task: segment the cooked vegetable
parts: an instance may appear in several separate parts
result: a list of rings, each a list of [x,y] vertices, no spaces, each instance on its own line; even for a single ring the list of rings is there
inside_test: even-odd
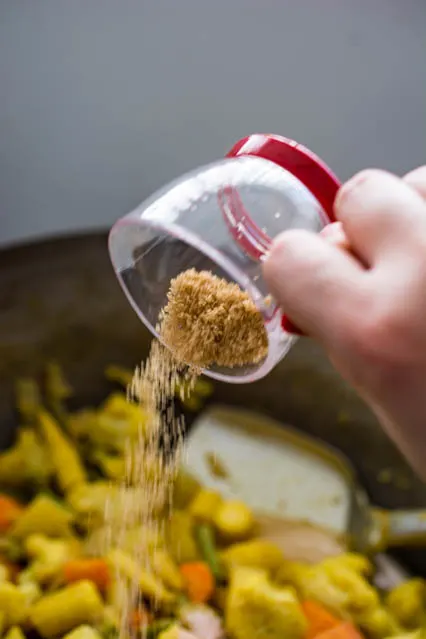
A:
[[[361,634],[354,625],[348,622],[345,622],[318,635],[317,634],[317,639],[363,639]]]
[[[174,624],[169,624],[169,626],[158,634],[159,639],[199,639],[195,635],[187,630],[176,623],[172,623]]]
[[[156,575],[162,580],[165,586],[173,590],[183,590],[183,580],[178,566],[166,550],[158,548],[156,544],[151,547],[150,558],[151,566]]]
[[[80,625],[93,623],[102,616],[103,608],[103,603],[98,591],[93,583],[89,581],[82,581],[45,596],[33,605],[30,610],[29,617],[32,624],[42,637],[49,638],[66,633]]]
[[[268,639],[301,639],[305,636],[308,625],[301,606],[293,589],[288,587],[278,588],[269,581],[265,571],[249,568],[236,568],[232,574],[226,612],[226,626],[230,635],[236,639],[254,639],[264,632]]]
[[[80,545],[76,538],[58,539],[50,539],[44,535],[38,534],[32,534],[27,537],[25,543],[25,547],[28,557],[33,560],[28,569],[34,579],[37,583],[44,584],[50,581],[61,573],[65,563],[73,557],[77,556],[81,551]],[[82,576],[81,579],[90,577]]]
[[[213,575],[218,582],[222,581],[224,577],[223,571],[219,556],[216,549],[214,534],[212,527],[206,524],[195,526],[195,532],[200,551],[203,558],[209,566]]]
[[[283,565],[284,559],[282,552],[276,545],[268,541],[259,539],[255,539],[250,541],[238,543],[230,546],[219,555],[223,564],[229,572],[233,566],[237,566],[258,567],[274,573]]]
[[[19,626],[15,626],[11,627],[7,634],[6,633],[5,639],[25,639],[25,636]]]
[[[34,431],[30,429],[23,428],[18,431],[17,440],[14,446],[3,453],[0,454],[0,485],[6,487],[27,487],[35,489],[45,486],[48,482],[52,473],[52,466],[45,448]]]
[[[152,420],[139,401],[128,401],[125,392],[113,392],[101,405],[71,412],[64,401],[73,393],[58,364],[50,363],[46,373],[43,398],[34,379],[21,380],[16,386],[17,404],[24,427],[19,428],[15,445],[0,455],[0,637],[7,639],[31,639],[34,633],[44,639],[129,639],[142,636],[148,639],[320,639],[362,639],[362,632],[369,639],[422,639],[426,625],[426,588],[422,579],[410,579],[386,595],[373,587],[374,561],[360,554],[347,552],[314,564],[287,560],[271,537],[259,538],[254,514],[247,505],[203,486],[188,471],[181,469],[170,492],[174,499],[174,510],[146,496],[163,470],[164,458],[159,456],[144,464],[143,488],[138,474],[123,481],[125,466],[137,440],[150,437]],[[198,409],[212,390],[210,382],[200,381],[190,393],[187,385],[174,388],[187,410]],[[131,371],[111,368],[107,373],[125,387],[131,379]],[[134,521],[129,521],[127,509],[130,502],[141,504]],[[214,449],[206,457],[206,463],[215,464]],[[34,493],[36,497],[27,505],[23,505]],[[219,469],[217,476],[227,475]]]
[[[81,625],[66,635],[65,635],[64,639],[102,639],[102,635],[94,628],[88,625]]]
[[[142,593],[147,597],[153,599],[161,604],[174,602],[176,595],[167,589],[160,580],[151,573],[140,568],[129,555],[119,550],[114,550],[109,553],[108,558],[109,563],[113,570],[117,571],[123,578],[137,582]]]
[[[200,553],[195,538],[193,529],[194,525],[193,519],[187,511],[179,510],[174,510],[171,515],[167,529],[167,538],[168,546],[173,557],[178,563],[183,563],[196,560],[200,558]]]
[[[189,511],[195,520],[200,523],[207,523],[212,524],[214,520],[215,514],[222,502],[222,498],[220,494],[215,491],[201,488],[203,489],[198,491],[195,497],[189,507]]]
[[[16,538],[22,539],[32,534],[42,534],[52,537],[68,537],[72,534],[70,526],[73,521],[74,517],[73,513],[58,501],[40,493],[22,513],[11,529],[11,535]]]
[[[304,599],[312,599],[322,604],[337,616],[358,615],[375,608],[379,607],[379,597],[377,591],[357,572],[348,568],[345,562],[339,564],[334,560],[327,559],[318,564],[299,569],[297,576],[297,585]]]
[[[384,639],[399,633],[401,629],[390,611],[381,606],[379,606],[359,613],[353,616],[353,620],[362,631],[366,632],[371,639]]]
[[[100,592],[105,592],[111,583],[111,575],[109,565],[105,559],[97,558],[82,558],[80,559],[74,559],[66,561],[62,565],[62,572],[65,583],[69,584],[83,580],[88,580],[96,585]]]
[[[132,612],[130,616],[129,623],[131,631],[139,633],[144,631],[153,621],[153,615],[148,611],[140,606]]]
[[[254,517],[252,512],[243,502],[235,500],[228,500],[219,505],[217,509],[213,512],[213,522],[217,530],[222,538],[229,543],[246,539],[253,531],[255,523]]]
[[[87,481],[87,474],[78,452],[76,448],[73,444],[62,431],[52,416],[46,410],[40,410],[38,415],[40,430],[49,450],[59,487],[62,491],[66,494],[73,489],[83,484]]]
[[[4,620],[3,620],[5,628],[9,628],[10,626],[19,625],[25,622],[28,612],[28,608],[25,594],[21,590],[17,585],[5,582],[0,584],[0,611],[4,616]]]
[[[24,509],[18,502],[9,496],[0,494],[0,534],[7,532],[21,515]]]
[[[109,454],[101,450],[95,450],[90,457],[91,461],[95,463],[99,467],[103,474],[103,475],[112,480],[120,481],[125,477],[125,460],[123,456],[113,454]]]
[[[307,600],[302,602],[302,609],[308,623],[308,627],[306,635],[305,634],[306,639],[313,639],[321,633],[329,630],[339,625],[343,621],[330,613],[326,608],[314,601]]]
[[[386,601],[388,607],[402,627],[409,629],[414,629],[422,625],[426,622],[425,602],[426,593],[425,582],[421,579],[411,579],[394,588],[389,594]]]
[[[208,564],[204,562],[193,562],[189,563],[183,564],[180,567],[180,571],[183,578],[187,594],[191,602],[196,603],[204,603],[210,600],[214,593],[215,585],[215,580],[212,572]]]
[[[40,586],[37,582],[29,569],[26,569],[19,573],[17,580],[20,592],[24,594],[25,598],[26,606],[29,606],[42,597],[42,590]]]
[[[1,575],[0,580],[3,581],[15,581],[22,568],[18,564],[11,562],[6,556],[0,555],[0,567]]]
[[[370,560],[366,557],[357,553],[348,552],[338,556],[327,558],[327,565],[343,566],[365,577],[370,577],[373,573],[374,567]]]

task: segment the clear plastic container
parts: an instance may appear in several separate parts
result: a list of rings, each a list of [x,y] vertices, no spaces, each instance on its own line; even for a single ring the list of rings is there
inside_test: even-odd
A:
[[[311,152],[295,142],[278,136],[255,134],[238,142],[225,158],[188,173],[161,189],[113,226],[109,239],[110,256],[119,281],[135,311],[154,336],[159,337],[155,328],[165,302],[171,279],[187,269],[207,270],[238,285],[250,294],[262,315],[269,342],[268,355],[257,365],[231,369],[212,366],[204,373],[218,380],[236,383],[250,382],[262,378],[283,358],[295,341],[297,332],[274,301],[264,299],[270,294],[262,275],[262,265],[274,237],[285,230],[296,228],[317,232],[333,220],[333,205],[339,181],[326,165]]]

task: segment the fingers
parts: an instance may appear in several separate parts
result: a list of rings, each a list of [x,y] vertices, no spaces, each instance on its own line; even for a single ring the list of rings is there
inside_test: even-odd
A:
[[[426,223],[426,207],[425,203],[418,193],[405,182],[392,174],[376,170],[368,170],[360,173],[346,183],[340,190],[336,199],[335,208],[336,216],[341,222],[350,244],[357,255],[368,265],[372,265],[377,260],[378,256],[387,253],[393,254],[399,247],[406,245],[404,239],[412,238],[417,232],[420,223]]]
[[[268,260],[264,263],[264,276],[273,295],[289,318],[305,333],[318,338],[326,344],[331,336],[342,329],[342,314],[347,315],[357,304],[357,292],[361,289],[360,280],[365,274],[361,266],[351,256],[319,236],[302,230],[292,230],[284,233],[274,241]]]
[[[334,222],[324,227],[320,233],[321,237],[322,237],[328,242],[341,249],[346,251],[350,251],[350,247],[348,239],[344,232],[341,222]]]
[[[422,166],[410,172],[404,176],[404,180],[410,187],[414,189],[426,200],[426,166]]]

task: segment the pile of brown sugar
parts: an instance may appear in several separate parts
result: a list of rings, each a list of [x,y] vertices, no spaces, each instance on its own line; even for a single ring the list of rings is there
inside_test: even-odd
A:
[[[249,295],[240,289],[237,284],[228,282],[207,271],[189,270],[183,272],[171,281],[168,296],[168,302],[163,311],[160,320],[160,329],[162,338],[178,360],[200,368],[207,368],[213,364],[231,368],[258,363],[266,356],[268,348],[268,340],[262,317]]]

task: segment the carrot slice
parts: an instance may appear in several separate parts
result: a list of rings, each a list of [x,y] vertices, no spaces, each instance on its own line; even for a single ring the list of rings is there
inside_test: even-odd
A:
[[[336,626],[317,635],[316,634],[316,639],[364,639],[363,635],[362,635],[352,623],[348,622],[343,622]]]
[[[339,625],[343,622],[333,615],[320,604],[312,600],[307,600],[302,602],[302,608],[308,623],[308,630],[306,635],[306,639],[312,639],[318,635]]]
[[[24,507],[15,500],[7,495],[0,494],[0,533],[6,533],[22,513],[24,511]]]
[[[196,603],[204,603],[210,600],[214,593],[215,589],[215,580],[211,570],[207,563],[200,561],[182,564],[180,567],[180,571],[183,578],[187,595],[191,602]]]
[[[93,582],[101,592],[105,592],[111,581],[111,577],[109,567],[106,561],[101,558],[85,558],[81,559],[70,560],[63,565],[63,573],[64,581],[68,584],[83,580],[89,580]]]
[[[153,617],[151,613],[143,608],[138,608],[133,610],[130,615],[129,624],[132,631],[139,632],[147,627],[153,622]]]

